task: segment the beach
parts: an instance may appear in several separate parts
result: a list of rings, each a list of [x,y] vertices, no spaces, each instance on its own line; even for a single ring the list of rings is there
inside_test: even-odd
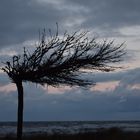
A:
[[[43,134],[33,135],[23,136],[23,140],[140,140],[140,132],[128,131],[122,131],[121,129],[115,128],[110,128],[108,129],[99,129],[98,131],[94,132],[88,132],[76,134],[58,134],[48,135],[44,133],[45,134],[41,133]],[[0,140],[16,140],[16,137],[12,135],[8,135],[4,137],[1,137]]]
[[[50,122],[24,122],[23,136],[23,140],[50,140],[140,140],[140,121],[62,121],[60,122],[54,121]],[[0,125],[0,140],[15,140],[16,138],[16,122],[1,122]]]

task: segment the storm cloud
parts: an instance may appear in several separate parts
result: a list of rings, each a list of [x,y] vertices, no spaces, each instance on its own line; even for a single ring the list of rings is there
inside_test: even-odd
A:
[[[3,47],[8,45],[20,43],[25,41],[34,39],[38,37],[38,31],[43,28],[50,28],[55,29],[55,23],[58,22],[61,28],[71,30],[83,28],[88,29],[97,29],[101,31],[101,33],[107,36],[118,35],[122,34],[117,29],[128,26],[133,26],[140,25],[140,20],[139,15],[140,11],[139,7],[140,1],[138,0],[110,0],[106,1],[102,0],[99,1],[95,0],[86,0],[88,1],[80,0],[62,0],[58,1],[54,0],[53,1],[47,0],[11,0],[13,1],[5,0],[1,0],[0,5],[0,46]]]
[[[136,84],[140,84],[140,77],[139,79],[140,72],[139,74],[140,69],[135,69],[122,72],[112,73],[104,73],[96,74],[96,76],[93,76],[94,80],[98,80],[96,84],[111,82],[113,81],[117,81],[120,83],[112,90],[105,89],[101,90],[93,90],[89,89],[87,90],[79,88],[64,89],[62,92],[58,89],[53,91],[53,89],[47,90],[49,89],[38,85],[37,86],[30,83],[24,83],[25,95],[25,120],[52,120],[50,121],[56,120],[60,120],[58,121],[65,120],[113,120],[117,119],[121,120],[125,119],[129,120],[130,119],[139,119],[140,115],[139,108],[140,110],[139,102],[140,98],[139,94],[140,88],[132,88]],[[0,120],[6,121],[7,120],[16,121],[17,97],[16,87],[14,87],[14,84],[9,85],[9,91],[7,91],[6,83],[3,83],[3,81],[0,81],[1,82],[0,86],[4,88],[0,92],[0,108],[2,115],[0,115]],[[9,80],[5,78],[5,80],[8,83]],[[11,116],[8,115],[10,111]],[[129,84],[133,81],[133,84]],[[5,108],[3,111],[3,107]]]
[[[39,32],[44,28],[51,28],[54,33],[56,30],[56,21],[59,25],[59,30],[60,34],[66,30],[70,32],[81,30],[89,30],[93,36],[99,35],[99,40],[109,38],[109,40],[115,37],[115,44],[126,41],[124,47],[126,47],[127,54],[125,55],[124,62],[118,65],[124,66],[123,68],[113,72],[107,73],[99,72],[95,72],[92,74],[85,75],[85,78],[92,80],[95,85],[87,90],[80,88],[74,88],[65,87],[53,89],[52,87],[33,85],[32,83],[24,83],[25,95],[25,111],[24,115],[25,120],[100,120],[125,120],[140,119],[140,94],[140,50],[140,7],[139,9],[140,1],[138,0],[82,0],[0,0],[0,68],[3,64],[2,62],[8,61],[14,54],[22,53],[23,46],[29,46],[39,38]],[[0,71],[0,121],[16,121],[17,101],[17,94],[16,87],[8,78],[5,74]]]

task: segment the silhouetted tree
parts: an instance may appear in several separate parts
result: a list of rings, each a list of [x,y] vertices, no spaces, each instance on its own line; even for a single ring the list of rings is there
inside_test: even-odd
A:
[[[23,87],[22,83],[27,81],[43,85],[46,84],[53,86],[66,85],[74,86],[74,85],[86,87],[87,86],[93,84],[92,82],[87,79],[83,79],[79,76],[83,69],[90,69],[104,71],[111,71],[118,67],[108,65],[108,63],[114,63],[121,61],[124,54],[125,53],[122,44],[118,46],[114,46],[113,41],[109,42],[105,41],[102,43],[98,43],[95,38],[91,39],[87,36],[87,32],[76,32],[72,34],[64,33],[63,37],[58,36],[58,28],[56,32],[53,36],[50,31],[48,39],[44,31],[41,36],[41,39],[36,47],[31,54],[28,49],[24,48],[23,55],[16,55],[12,57],[12,61],[7,61],[3,67],[2,70],[7,73],[10,78],[12,82],[16,84],[18,92],[18,105],[17,136],[18,140],[22,140],[23,110]]]

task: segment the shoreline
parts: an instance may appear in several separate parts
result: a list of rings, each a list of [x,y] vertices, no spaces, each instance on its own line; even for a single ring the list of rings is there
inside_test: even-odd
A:
[[[108,129],[106,128],[101,128],[99,129],[95,132],[86,132],[74,134],[59,134],[55,133],[51,135],[51,134],[44,133],[36,134],[25,135],[23,136],[23,140],[54,140],[140,140],[140,131],[135,132],[133,131],[125,131],[121,129],[116,127],[113,127]],[[15,135],[9,134],[6,135],[0,138],[0,140],[16,140]]]

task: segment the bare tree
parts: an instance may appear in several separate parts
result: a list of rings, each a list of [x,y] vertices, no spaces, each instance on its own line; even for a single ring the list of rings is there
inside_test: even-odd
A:
[[[60,37],[57,30],[53,36],[50,31],[48,39],[44,31],[41,36],[41,39],[36,47],[31,54],[28,49],[24,48],[24,51],[22,55],[16,55],[12,57],[12,61],[7,61],[3,67],[2,70],[7,73],[11,80],[16,84],[18,92],[18,103],[17,138],[18,140],[22,139],[23,115],[23,87],[22,83],[27,81],[43,85],[46,84],[53,86],[66,85],[75,86],[73,85],[81,86],[85,87],[93,84],[92,81],[86,80],[88,79],[83,79],[79,76],[83,69],[90,69],[104,71],[108,72],[118,68],[113,66],[107,65],[110,63],[114,63],[122,61],[122,57],[125,53],[122,45],[124,44],[118,45],[114,45],[113,41],[109,42],[105,41],[102,43],[96,42],[96,38],[89,39],[87,32],[76,32],[72,34],[64,33],[63,37]]]

